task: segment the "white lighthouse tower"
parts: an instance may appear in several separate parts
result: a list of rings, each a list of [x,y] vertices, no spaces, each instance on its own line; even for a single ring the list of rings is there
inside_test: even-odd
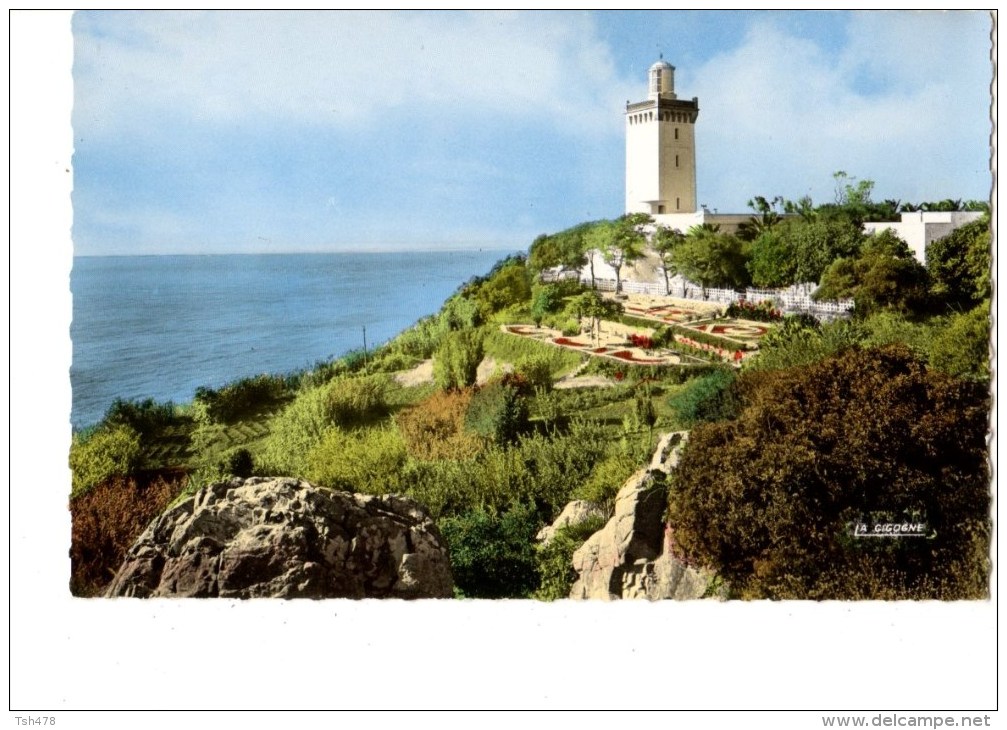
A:
[[[698,97],[688,101],[678,99],[674,89],[674,67],[662,59],[649,68],[649,93],[646,101],[627,104],[625,113],[626,127],[626,199],[625,208],[627,213],[645,213],[656,216],[697,213],[696,184],[695,125],[699,113]]]

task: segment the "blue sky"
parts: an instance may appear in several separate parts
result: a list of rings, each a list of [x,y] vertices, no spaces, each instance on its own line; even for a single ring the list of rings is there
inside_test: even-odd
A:
[[[989,17],[986,13],[864,12],[599,11],[480,13],[416,12],[240,13],[86,12],[73,16],[74,251],[78,254],[166,253],[460,247],[525,248],[536,235],[623,212],[623,107],[646,96],[646,70],[661,52],[676,68],[676,92],[700,100],[697,142],[699,200],[721,212],[743,212],[753,194],[831,200],[835,170],[876,181],[876,199],[988,198]]]

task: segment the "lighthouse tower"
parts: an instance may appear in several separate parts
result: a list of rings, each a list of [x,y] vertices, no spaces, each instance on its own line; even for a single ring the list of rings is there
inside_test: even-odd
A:
[[[662,59],[649,68],[649,93],[646,101],[627,103],[625,114],[626,124],[626,213],[642,212],[657,216],[697,212],[696,183],[695,125],[699,110],[698,97],[688,101],[677,99],[674,88],[674,67]]]

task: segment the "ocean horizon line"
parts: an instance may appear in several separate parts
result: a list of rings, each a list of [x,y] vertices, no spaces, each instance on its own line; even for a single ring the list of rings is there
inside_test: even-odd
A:
[[[509,253],[527,253],[527,247],[465,246],[454,246],[450,247],[408,247],[390,248],[380,247],[279,251],[218,251],[196,252],[154,252],[120,253],[74,253],[72,258],[131,258],[185,256],[197,257],[224,256],[276,256],[299,255],[377,254],[426,253],[492,252]]]

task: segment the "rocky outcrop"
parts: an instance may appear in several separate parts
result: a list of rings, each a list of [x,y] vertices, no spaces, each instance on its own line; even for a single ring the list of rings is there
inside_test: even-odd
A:
[[[453,590],[448,551],[432,520],[422,507],[411,500],[391,495],[381,497],[337,492],[296,479],[252,477],[209,485],[157,518],[135,542],[105,595],[110,596],[161,597],[196,597],[427,598],[452,597]]]
[[[606,513],[595,503],[583,500],[575,500],[568,503],[553,523],[542,528],[535,538],[544,544],[550,542],[558,530],[562,528],[581,524],[591,518],[597,518],[604,519]]]
[[[668,490],[666,477],[677,465],[680,451],[687,437],[687,432],[665,434],[660,441],[649,469],[639,471],[626,482],[617,495],[613,515],[604,528],[591,536],[573,555],[573,566],[579,577],[571,588],[571,598],[612,600],[623,598],[672,599],[681,600],[701,598],[709,593],[714,579],[714,574],[687,565],[672,554],[670,529],[665,524]]]

